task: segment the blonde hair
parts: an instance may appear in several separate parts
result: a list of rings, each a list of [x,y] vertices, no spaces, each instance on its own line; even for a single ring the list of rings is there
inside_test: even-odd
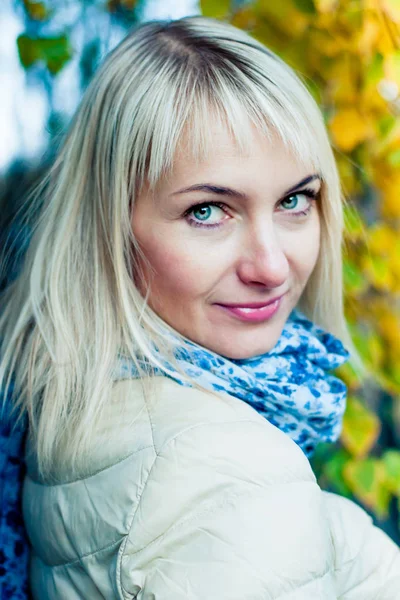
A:
[[[143,366],[143,360],[162,368],[154,352],[154,346],[175,365],[165,333],[169,327],[150,309],[134,283],[140,251],[131,231],[131,212],[139,190],[145,181],[152,186],[171,169],[177,144],[187,130],[189,150],[196,159],[207,155],[212,141],[209,123],[210,113],[228,128],[241,148],[247,148],[249,127],[255,126],[268,137],[277,136],[300,160],[313,167],[322,177],[321,216],[321,248],[318,262],[300,301],[306,315],[351,345],[343,314],[341,249],[342,231],[342,201],[337,170],[320,111],[303,83],[283,61],[247,34],[227,24],[198,16],[171,22],[150,22],[132,31],[107,58],[90,83],[51,170],[36,191],[32,205],[42,204],[20,276],[3,295],[0,323],[1,352],[0,385],[6,388],[13,379],[15,405],[21,415],[28,414],[41,474],[49,474],[56,455],[68,453],[72,470],[77,465],[104,405],[109,401],[116,358],[119,354],[132,358],[144,382],[153,372]]]

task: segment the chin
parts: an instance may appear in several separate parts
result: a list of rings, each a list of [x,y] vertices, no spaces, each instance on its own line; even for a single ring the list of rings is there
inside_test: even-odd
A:
[[[215,347],[209,348],[218,354],[228,359],[239,360],[250,359],[268,352],[275,346],[280,336],[281,330],[275,335],[268,335],[268,341],[266,341],[266,336],[260,336],[259,340],[253,339],[257,336],[253,335],[252,339],[247,342],[244,340],[240,343],[238,339],[232,340],[228,343],[220,342]]]
[[[257,350],[239,350],[236,352],[229,351],[223,352],[217,352],[222,356],[230,360],[244,360],[254,358],[268,352],[272,349],[275,344],[270,345],[272,346],[265,347],[264,345],[263,349]]]

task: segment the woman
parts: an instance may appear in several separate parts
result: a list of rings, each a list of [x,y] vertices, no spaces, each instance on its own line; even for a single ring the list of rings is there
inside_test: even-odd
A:
[[[348,500],[320,491],[307,459],[318,442],[337,440],[344,408],[345,386],[327,372],[349,358],[341,341],[350,344],[343,317],[340,250],[342,214],[338,175],[321,116],[308,92],[289,67],[248,35],[226,24],[201,18],[189,18],[170,23],[150,23],[135,30],[111,53],[91,83],[47,180],[38,193],[44,205],[22,274],[6,296],[1,324],[3,381],[14,377],[21,414],[29,414],[30,428],[24,496],[24,518],[32,546],[31,581],[34,598],[273,599],[397,599],[400,587],[400,558],[397,546],[372,524],[366,513]]]

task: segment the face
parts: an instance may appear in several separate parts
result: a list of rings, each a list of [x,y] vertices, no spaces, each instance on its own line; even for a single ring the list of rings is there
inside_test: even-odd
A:
[[[151,192],[145,187],[137,198],[132,217],[133,232],[152,269],[142,264],[144,278],[138,283],[142,294],[150,284],[149,305],[160,317],[177,331],[198,344],[228,358],[241,359],[253,357],[269,351],[276,343],[291,311],[297,304],[317,261],[320,243],[320,225],[318,198],[321,182],[317,174],[295,160],[279,140],[270,141],[254,132],[250,153],[242,154],[227,131],[219,127],[214,133],[213,149],[208,159],[199,164],[189,157],[182,147],[177,151],[172,172]]]

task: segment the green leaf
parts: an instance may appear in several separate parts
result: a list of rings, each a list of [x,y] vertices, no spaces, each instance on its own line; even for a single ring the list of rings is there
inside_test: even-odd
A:
[[[346,383],[347,387],[353,390],[359,389],[361,384],[360,377],[358,372],[354,365],[348,362],[340,367],[335,371],[336,375]],[[351,324],[348,320],[348,325],[351,332]]]
[[[358,324],[354,322],[351,326],[351,335],[358,352],[363,360],[371,369],[375,369],[380,366],[384,358],[384,351],[383,340],[373,330],[365,329],[362,322]]]
[[[379,419],[374,413],[370,411],[355,397],[349,396],[345,415],[343,421],[343,426],[341,439],[346,449],[355,457],[361,458],[367,454],[376,442],[381,428]]]
[[[354,206],[347,205],[344,209],[344,217],[346,232],[352,237],[358,238],[361,236],[365,235],[365,226],[362,219],[361,215],[358,211]]]
[[[382,459],[386,472],[388,486],[392,493],[400,498],[400,451],[388,450],[383,455]]]
[[[367,83],[370,84],[376,85],[380,80],[384,78],[384,56],[380,52],[376,52],[374,56],[369,60],[367,66],[366,65],[365,78]]]
[[[306,14],[312,15],[317,14],[317,11],[313,0],[294,0],[294,4],[299,11]]]
[[[370,256],[365,257],[363,266],[364,268],[366,277],[377,289],[386,291],[391,289],[393,279],[393,275],[390,263],[386,257],[368,255]]]
[[[39,41],[28,36],[23,34],[17,37],[17,45],[19,56],[21,63],[25,68],[29,68],[33,64],[41,58],[41,53]]]
[[[356,482],[358,487],[366,492],[371,492],[374,484],[376,465],[375,461],[372,458],[363,462],[358,463],[352,462],[349,466],[353,468],[352,474],[356,477],[352,480]]]
[[[386,138],[389,138],[391,134],[395,129],[398,124],[398,117],[388,114],[389,115],[384,115],[377,120],[376,123],[382,143]]]
[[[347,484],[343,476],[343,471],[349,460],[349,454],[344,450],[339,450],[332,458],[327,461],[323,469],[323,474],[326,478],[328,483],[339,493],[347,497],[352,497],[351,488]]]
[[[400,166],[400,149],[397,149],[390,153],[388,157],[388,161],[391,166],[396,167],[396,168]]]
[[[52,74],[59,72],[72,57],[72,51],[68,39],[66,35],[52,38],[42,38],[42,51],[49,69]]]
[[[387,516],[391,495],[386,484],[386,472],[383,463],[375,459],[369,458],[364,460],[355,460],[349,461],[343,470],[344,478],[356,497],[365,505],[374,511],[380,519]]]
[[[361,271],[353,262],[348,259],[345,259],[343,265],[343,270],[344,284],[347,292],[353,295],[360,294],[367,289],[368,283],[365,277]]]
[[[21,62],[24,67],[28,68],[38,61],[43,61],[52,74],[58,73],[72,57],[72,50],[70,46],[68,38],[64,35],[56,37],[35,37],[25,34],[21,34],[17,39],[17,45]]]
[[[218,18],[222,19],[226,17],[230,14],[231,10],[231,0],[201,0],[200,3],[201,11],[204,16]]]

